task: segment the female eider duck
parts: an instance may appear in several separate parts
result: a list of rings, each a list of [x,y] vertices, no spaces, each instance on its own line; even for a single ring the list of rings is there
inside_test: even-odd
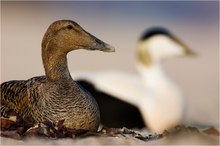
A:
[[[126,72],[118,71],[88,72],[72,72],[72,73],[77,81],[94,95],[99,105],[101,113],[101,123],[107,126],[121,127],[123,126],[131,128],[142,128],[146,126],[148,129],[154,132],[161,132],[166,129],[170,128],[180,123],[184,112],[184,105],[183,96],[179,88],[166,76],[160,62],[164,59],[176,56],[186,56],[194,53],[186,46],[182,43],[167,30],[163,28],[153,28],[144,33],[141,37],[138,43],[137,50],[137,61],[136,65],[140,75],[131,74]]]
[[[98,129],[100,122],[100,112],[96,101],[92,96],[72,79],[67,66],[67,55],[70,51],[79,49],[94,50],[98,50],[106,52],[113,52],[115,48],[98,39],[94,36],[85,31],[82,27],[73,21],[69,20],[61,20],[55,22],[50,25],[45,34],[42,41],[42,58],[46,76],[40,76],[25,80],[9,81],[1,84],[1,115],[5,115],[8,110],[13,110],[23,116],[28,116],[33,118],[37,122],[42,122],[46,121],[57,122],[64,119],[64,125],[70,128],[87,130],[91,131],[95,131]]]

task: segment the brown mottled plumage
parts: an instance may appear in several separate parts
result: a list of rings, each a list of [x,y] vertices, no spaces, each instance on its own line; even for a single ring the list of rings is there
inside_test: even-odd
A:
[[[84,30],[76,23],[70,20],[59,20],[50,25],[44,36],[42,43],[42,57],[45,70],[46,76],[33,77],[31,79],[19,81],[9,81],[1,84],[1,114],[5,115],[6,111],[13,110],[24,116],[32,116],[36,122],[42,122],[47,120],[55,122],[65,119],[64,124],[67,127],[78,129],[83,129],[92,131],[96,131],[100,122],[100,115],[98,106],[93,97],[72,79],[67,66],[67,53],[73,50],[80,49],[95,50],[99,50],[107,52],[113,52],[114,48],[93,36]]]

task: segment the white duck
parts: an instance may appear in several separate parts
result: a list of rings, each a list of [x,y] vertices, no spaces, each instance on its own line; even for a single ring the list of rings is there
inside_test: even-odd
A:
[[[118,71],[87,72],[73,72],[72,76],[88,90],[94,95],[100,107],[102,124],[115,127],[125,126],[131,128],[135,127],[142,128],[144,123],[152,132],[161,132],[166,129],[168,129],[181,123],[184,113],[184,102],[182,93],[179,89],[166,75],[161,65],[161,60],[177,56],[184,56],[194,54],[187,46],[182,43],[168,31],[162,28],[152,28],[142,35],[138,43],[137,52],[137,68],[140,74],[141,75]],[[139,110],[142,116],[138,113]]]

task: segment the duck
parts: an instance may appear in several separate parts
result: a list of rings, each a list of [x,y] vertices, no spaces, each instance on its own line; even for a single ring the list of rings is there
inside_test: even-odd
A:
[[[114,52],[115,48],[92,35],[75,22],[71,20],[57,20],[50,25],[44,35],[41,46],[42,57],[45,75],[41,76],[33,77],[27,80],[14,80],[5,82],[1,84],[1,116],[7,116],[7,111],[13,110],[14,111],[23,117],[32,117],[36,123],[47,121],[54,122],[64,121],[63,125],[69,128],[91,131],[97,131],[100,123],[100,113],[98,105],[96,101],[92,95],[75,81],[72,78],[69,71],[67,63],[67,54],[72,51],[80,49],[91,50],[97,50],[105,52]]]
[[[195,54],[192,50],[168,30],[162,27],[153,27],[145,31],[138,40],[136,52],[136,63],[137,73],[131,73],[120,70],[115,70],[93,71],[94,72],[85,71],[71,72],[77,82],[86,88],[90,93],[94,95],[99,105],[101,113],[101,124],[113,127],[146,128],[152,132],[162,132],[166,129],[172,128],[181,123],[185,114],[185,108],[184,95],[179,87],[168,76],[165,72],[162,66],[162,62],[168,58],[186,56],[194,56]]]

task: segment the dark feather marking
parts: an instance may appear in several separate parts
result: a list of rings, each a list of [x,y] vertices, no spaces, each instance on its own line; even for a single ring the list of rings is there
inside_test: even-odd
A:
[[[147,39],[156,35],[165,35],[169,36],[173,38],[173,36],[169,31],[164,28],[160,27],[153,27],[155,28],[151,28],[145,31],[140,38],[140,41],[142,41]]]
[[[29,108],[31,100],[32,101],[36,101],[38,98],[37,90],[35,88],[34,84],[39,84],[39,82],[36,82],[36,80],[41,81],[43,81],[44,77],[36,77],[25,81],[26,80],[16,80],[2,83],[1,86],[1,115],[5,115],[5,111],[6,112],[9,110],[14,110],[22,115],[29,115],[31,111]],[[29,93],[27,92],[30,91]]]
[[[18,109],[14,107],[22,103],[22,100],[24,96],[26,96],[27,91],[23,89],[26,89],[25,81],[10,81],[1,84],[1,114],[5,115],[4,114],[4,112],[8,111],[6,110],[14,109],[12,110],[18,111]]]
[[[101,122],[104,126],[111,127],[115,127],[119,128],[120,127],[137,128],[141,128],[145,127],[144,121],[138,108],[130,104],[120,100],[107,94],[97,90],[92,84],[84,80],[78,80],[77,83],[81,85],[84,88],[91,93],[96,100],[99,105],[101,118]]]

